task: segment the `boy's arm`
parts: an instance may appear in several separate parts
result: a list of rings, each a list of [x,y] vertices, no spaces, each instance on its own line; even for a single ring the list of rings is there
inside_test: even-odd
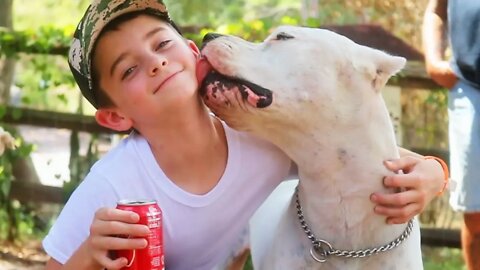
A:
[[[424,50],[426,68],[427,72],[434,81],[440,85],[449,89],[453,87],[457,80],[455,75],[450,66],[450,64],[444,57],[447,40],[447,36],[446,32],[448,19],[447,12],[448,0],[430,0],[425,11],[422,29],[423,52]]]
[[[67,262],[64,266],[59,262],[52,258],[50,258],[46,265],[45,270],[58,270],[65,269],[63,270],[72,269],[96,270],[104,269],[101,265],[97,264],[94,260],[90,260],[86,250],[85,243],[83,243]]]
[[[404,148],[398,147],[401,158],[384,162],[386,168],[393,172],[403,171],[403,174],[395,174],[384,178],[384,185],[388,187],[401,188],[402,192],[391,194],[384,194],[376,192],[371,195],[371,200],[376,204],[374,210],[378,214],[383,215],[387,217],[386,222],[392,224],[406,223],[416,215],[422,212],[425,208],[443,187],[445,177],[443,169],[440,163],[435,160],[430,159],[426,160],[422,155],[411,151]],[[298,178],[298,168],[293,161],[287,179],[293,179]]]
[[[90,255],[86,246],[86,242],[84,242],[79,248],[72,256],[64,265],[52,258],[50,258],[46,265],[45,270],[61,270],[76,269],[81,270],[79,269],[86,270],[101,270],[105,268],[97,263]],[[111,268],[114,269],[121,269],[119,268]]]
[[[47,264],[46,270],[56,270],[60,269],[69,270],[100,270],[106,268],[112,270],[116,270],[126,266],[128,262],[126,258],[118,258],[114,259],[110,258],[108,254],[110,250],[130,250],[143,248],[147,245],[147,241],[143,238],[149,234],[149,227],[138,223],[139,218],[138,214],[128,211],[121,210],[113,208],[100,208],[96,213],[90,228],[90,233],[88,237],[72,255],[64,265],[52,258]],[[117,235],[127,235],[134,237],[128,238],[117,237]]]
[[[46,265],[45,270],[60,270],[62,268],[62,264],[59,263],[59,262],[52,258],[51,258],[47,261]]]

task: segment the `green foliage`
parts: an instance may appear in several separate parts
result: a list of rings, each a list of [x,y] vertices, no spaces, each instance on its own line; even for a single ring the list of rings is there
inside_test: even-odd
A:
[[[354,10],[346,8],[344,4],[343,4],[336,1],[328,3],[322,5],[317,18],[310,18],[310,20],[317,20],[317,26],[327,24],[353,24],[358,23],[359,19],[356,15]],[[368,7],[364,8],[368,10]]]
[[[31,209],[26,206],[21,204],[17,201],[10,198],[11,187],[14,180],[12,164],[17,160],[28,156],[33,151],[34,147],[33,145],[27,143],[16,135],[13,129],[5,129],[19,139],[16,139],[16,149],[7,149],[0,157],[0,221],[0,239],[7,239],[11,241],[20,239],[20,236],[24,237],[28,237],[37,232],[34,216]]]
[[[448,91],[445,89],[438,89],[434,91],[430,90],[413,89],[409,89],[401,93],[405,101],[402,111],[402,125],[404,129],[403,138],[403,145],[408,148],[425,148],[448,149],[448,116],[447,112],[448,98]]]
[[[16,144],[16,149],[12,150],[7,148],[3,154],[4,155],[0,155],[0,204],[4,204],[8,197],[10,193],[11,182],[13,181],[12,163],[21,158],[28,156],[33,149],[32,145],[27,143],[21,139],[16,139],[15,146]],[[14,134],[12,129],[5,128],[10,134]]]
[[[465,264],[464,264],[462,256],[460,249],[440,248],[422,247],[422,254],[424,262],[424,266],[425,270],[436,270],[440,269],[445,270],[466,270]]]
[[[252,260],[251,255],[250,255],[245,263],[243,270],[252,270],[254,269]]]
[[[227,0],[192,1],[188,0],[167,0],[165,2],[175,22],[180,25],[200,25],[204,26],[207,25],[215,27],[218,22],[228,23],[242,18],[242,7],[246,1],[244,0],[233,1]]]
[[[233,35],[238,36],[250,41],[255,42],[259,42],[263,40],[267,37],[271,30],[276,25],[299,25],[299,18],[291,17],[287,16],[283,16],[277,21],[273,21],[270,19],[259,19],[247,21],[245,20],[239,20],[236,22],[222,24],[215,28],[203,28],[196,33],[189,32],[184,34],[185,37],[194,41],[198,45],[200,45],[205,34],[212,32],[223,34]]]
[[[426,103],[436,107],[440,110],[444,110],[448,109],[448,89],[445,89],[441,88],[434,91],[430,91],[425,101]]]
[[[74,80],[67,65],[65,57],[61,56],[39,55],[22,55],[21,59],[26,61],[21,61],[17,66],[18,73],[15,79],[15,83],[21,90],[21,104],[40,109],[75,112],[78,106],[79,91],[76,91]]]
[[[8,207],[4,205],[0,211],[0,232],[0,240],[8,240],[11,242],[19,241],[18,242],[26,241],[33,238],[36,238],[44,234],[45,225],[37,219],[37,214],[33,207],[22,204],[16,200],[10,201]]]
[[[0,56],[15,57],[19,60],[17,64],[17,75],[15,78],[15,85],[22,89],[21,96],[21,104],[42,109],[68,111],[73,112],[78,108],[79,92],[75,90],[75,83],[67,65],[66,56],[73,31],[72,27],[59,28],[47,27],[42,27],[35,30],[16,31],[0,30]]]
[[[19,30],[32,29],[37,29],[43,26],[52,26],[56,28],[73,27],[76,25],[84,13],[84,12],[92,0],[13,0],[13,11],[14,27]]]
[[[264,39],[268,34],[269,28],[269,23],[263,20],[255,20],[246,22],[242,20],[235,23],[233,23],[222,25],[217,28],[217,32],[224,34],[227,34],[239,36],[247,40],[254,41],[260,41]]]

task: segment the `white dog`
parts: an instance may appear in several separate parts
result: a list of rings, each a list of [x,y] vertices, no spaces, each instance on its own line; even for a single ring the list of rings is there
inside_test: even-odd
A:
[[[387,269],[410,270],[422,269],[419,226],[415,220],[408,224],[386,225],[384,217],[374,214],[369,197],[372,192],[382,190],[389,192],[382,184],[382,177],[390,173],[382,164],[383,160],[399,157],[392,124],[380,92],[389,78],[404,66],[405,58],[391,56],[383,52],[357,44],[342,36],[326,30],[284,26],[277,29],[262,43],[254,44],[232,36],[219,37],[207,43],[202,52],[215,71],[205,81],[204,100],[212,110],[234,128],[250,132],[271,141],[287,153],[298,166],[299,176],[298,192],[288,198],[290,202],[287,207],[277,206],[283,213],[275,219],[275,213],[263,213],[259,216],[264,218],[263,226],[253,227],[252,254],[257,269]]]

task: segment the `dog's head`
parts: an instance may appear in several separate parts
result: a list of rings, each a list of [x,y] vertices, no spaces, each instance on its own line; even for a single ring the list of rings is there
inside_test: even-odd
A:
[[[372,105],[371,100],[381,100],[380,91],[390,77],[401,69],[405,63],[405,58],[392,56],[378,50],[359,45],[345,37],[327,30],[287,26],[276,28],[262,43],[251,43],[234,36],[221,36],[208,41],[202,49],[203,61],[199,64],[201,77],[203,81],[201,92],[207,105],[216,114],[234,128],[253,131],[258,126],[265,128],[276,126],[284,128],[296,124],[303,125],[314,117],[324,125],[345,123],[349,125],[351,121],[357,121],[356,116],[364,110],[367,115],[369,110],[361,109]]]

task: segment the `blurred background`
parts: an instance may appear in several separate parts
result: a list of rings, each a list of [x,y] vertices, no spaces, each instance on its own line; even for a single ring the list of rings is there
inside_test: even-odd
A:
[[[40,269],[47,259],[41,249],[40,242],[71,192],[83,178],[91,165],[123,136],[98,127],[92,116],[94,109],[81,97],[68,68],[66,59],[70,38],[90,0],[0,0],[0,126],[15,136],[17,148],[0,155],[0,269]],[[324,28],[340,33],[362,44],[408,58],[408,65],[400,74],[392,79],[384,93],[397,134],[397,139],[402,146],[422,153],[440,156],[448,161],[446,91],[432,82],[425,73],[421,48],[421,23],[427,1],[359,0],[195,0],[165,0],[173,18],[183,30],[185,36],[199,44],[204,34],[211,31],[237,35],[252,41],[261,41],[276,26],[285,24]],[[451,211],[448,205],[448,193],[441,198],[437,198],[420,217],[423,231],[423,253],[426,269],[463,269],[460,249],[459,225],[461,217]]]

